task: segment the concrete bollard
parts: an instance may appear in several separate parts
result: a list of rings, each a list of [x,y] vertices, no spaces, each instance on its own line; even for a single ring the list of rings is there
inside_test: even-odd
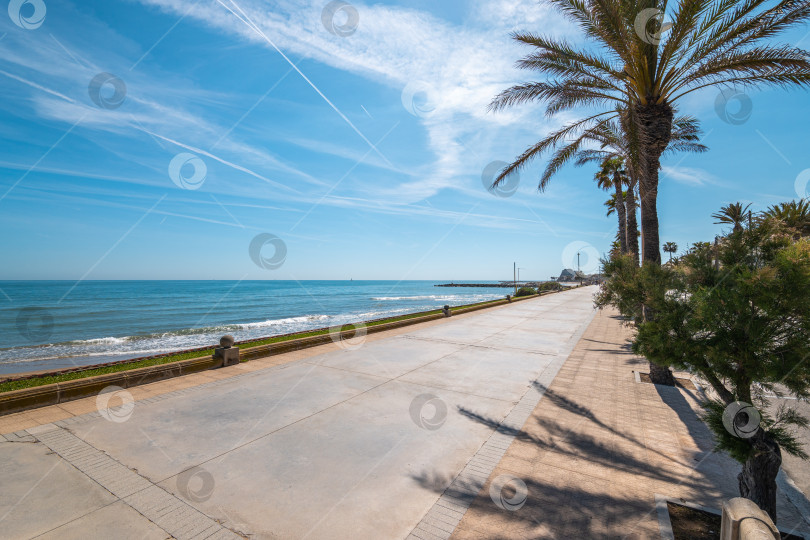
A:
[[[449,305],[445,305],[442,310],[443,312],[445,317],[450,317],[451,315],[450,307]]]
[[[234,347],[234,338],[230,335],[225,335],[220,340],[220,347],[216,347],[213,356],[214,360],[220,360],[220,363],[215,367],[222,367],[239,364],[240,360],[239,353],[239,347]]]
[[[720,540],[777,540],[781,538],[778,530],[766,512],[762,510],[751,500],[739,497],[723,502]]]

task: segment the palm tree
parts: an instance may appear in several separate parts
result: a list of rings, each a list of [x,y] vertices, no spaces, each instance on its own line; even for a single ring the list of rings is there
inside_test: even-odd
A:
[[[770,207],[764,213],[764,217],[779,220],[786,226],[794,230],[797,237],[801,237],[810,236],[810,200],[804,199],[797,201],[784,202]]]
[[[608,215],[614,212],[618,215],[618,237],[620,244],[620,253],[628,253],[626,227],[626,206],[623,187],[627,182],[626,172],[623,168],[623,158],[612,157],[603,159],[599,170],[594,177],[599,188],[607,191],[613,189],[614,193],[611,199],[612,209],[609,206]]]
[[[723,224],[732,225],[733,229],[731,230],[735,233],[742,231],[744,222],[747,216],[749,216],[748,212],[751,204],[747,204],[744,208],[741,202],[731,203],[722,207],[719,212],[712,214],[712,218],[716,219],[715,224]]]
[[[662,39],[663,27],[651,34],[647,23],[660,21],[667,10],[667,0],[547,0],[579,27],[596,48],[579,48],[565,41],[526,32],[513,33],[514,39],[535,49],[517,63],[518,67],[537,71],[546,80],[515,85],[499,94],[490,105],[490,110],[499,110],[519,104],[536,101],[546,101],[546,115],[551,116],[580,107],[596,108],[595,112],[552,133],[528,148],[496,177],[494,186],[545,151],[556,147],[572,137],[593,133],[618,116],[622,107],[626,107],[626,120],[635,154],[641,203],[642,257],[644,263],[661,264],[657,204],[660,158],[671,142],[675,107],[683,95],[712,86],[749,85],[810,86],[810,52],[787,45],[772,45],[768,42],[777,35],[810,19],[810,2],[800,0],[680,0],[671,13],[672,26]],[[651,363],[650,377],[654,383],[673,384],[672,373]],[[581,143],[566,148],[573,155]],[[549,179],[540,180],[539,188],[543,191]],[[645,318],[653,314],[645,307]]]
[[[633,142],[637,136],[634,126],[628,119],[627,110],[619,108],[617,112],[618,120],[604,123],[599,129],[585,133],[569,144],[560,146],[553,154],[543,174],[541,182],[547,182],[568,160],[576,158],[575,165],[580,166],[586,163],[608,159],[622,159],[625,165],[629,197],[626,200],[626,243],[631,254],[639,262],[638,225],[636,218],[637,198],[635,194],[638,183],[638,158],[637,145]],[[699,142],[701,131],[697,120],[688,116],[677,116],[673,121],[673,133],[666,153],[680,151],[700,153],[707,151],[707,147]],[[580,145],[587,140],[598,143],[600,149],[579,149]]]
[[[645,262],[660,263],[657,197],[661,156],[671,142],[675,106],[684,95],[712,86],[749,85],[810,86],[810,57],[807,51],[788,45],[771,45],[770,40],[779,34],[810,19],[810,3],[802,0],[680,0],[671,13],[672,25],[662,38],[664,27],[651,34],[648,23],[658,23],[667,11],[667,0],[547,0],[577,25],[596,48],[579,48],[565,41],[526,32],[512,34],[515,40],[533,47],[534,51],[518,61],[518,67],[534,70],[546,80],[515,85],[496,96],[490,106],[493,111],[532,101],[546,101],[546,113],[550,116],[579,107],[596,107],[595,113],[555,131],[529,148],[495,178],[495,185],[545,151],[578,134],[592,132],[617,116],[617,107],[627,107],[628,119],[634,126],[640,184],[642,235],[642,255]],[[541,180],[540,190],[548,183]]]
[[[671,263],[672,259],[672,255],[677,252],[678,248],[678,245],[674,242],[669,241],[671,242],[666,242],[663,246],[663,251],[667,253],[669,253],[670,257],[669,260]]]

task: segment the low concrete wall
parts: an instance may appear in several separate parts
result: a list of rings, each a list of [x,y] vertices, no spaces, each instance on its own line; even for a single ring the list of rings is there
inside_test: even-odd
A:
[[[220,361],[210,356],[206,356],[102,375],[0,393],[0,416],[40,407],[57,404],[98,394],[103,389],[111,385],[127,388],[220,367]],[[240,353],[240,361],[247,361],[353,338],[358,330],[354,329],[290,340],[242,349]],[[442,313],[434,314],[365,327],[365,333],[370,334],[435,320],[445,318]],[[510,302],[505,299],[481,305],[453,310],[452,315],[462,314],[504,305]],[[511,298],[512,303],[560,291],[545,291],[539,295]]]
[[[723,503],[720,540],[780,540],[780,533],[766,512],[760,509],[753,501],[743,498],[735,498]]]

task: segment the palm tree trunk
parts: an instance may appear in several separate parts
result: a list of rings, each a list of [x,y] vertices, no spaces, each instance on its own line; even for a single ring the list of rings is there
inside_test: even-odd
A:
[[[626,204],[626,242],[628,246],[628,252],[633,255],[637,264],[639,261],[638,226],[636,215],[637,210],[636,199],[635,201],[637,180],[634,175],[630,175],[630,183],[627,192],[627,196],[625,200]]]
[[[661,265],[659,229],[657,210],[657,199],[660,163],[660,158],[671,138],[673,115],[673,108],[667,103],[656,103],[651,101],[646,104],[636,103],[635,108],[640,143],[641,173],[639,189],[641,206],[642,244],[641,250],[644,264]],[[673,386],[675,382],[671,371],[666,367],[649,362],[651,383]],[[655,316],[650,307],[645,305],[643,309],[644,320],[650,320]]]
[[[641,205],[642,243],[641,251],[644,263],[661,264],[659,229],[657,210],[658,172],[657,166],[649,165],[651,170],[643,175],[639,186]],[[656,165],[658,161],[656,158]]]
[[[625,202],[622,191],[621,181],[618,173],[614,173],[614,180],[616,202],[615,206],[619,224],[619,231],[618,235],[620,243],[620,250],[623,255],[628,252],[626,237],[626,213]]]
[[[649,103],[645,105],[637,104],[636,110],[641,148],[641,169],[640,187],[642,233],[642,254],[644,261],[657,264],[661,263],[659,232],[657,209],[657,198],[659,178],[660,158],[669,143],[671,136],[673,116],[673,109],[667,104]]]

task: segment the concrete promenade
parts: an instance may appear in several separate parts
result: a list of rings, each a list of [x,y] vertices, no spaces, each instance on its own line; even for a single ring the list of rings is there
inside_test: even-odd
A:
[[[460,521],[464,509],[436,510],[441,495],[450,484],[482,485],[511,441],[511,436],[495,429],[498,423],[521,426],[542,396],[531,383],[550,384],[593,317],[592,286],[368,337],[145,386],[0,418],[0,430],[7,442],[0,442],[0,529],[4,538],[240,538],[393,538],[450,536],[447,521]],[[435,514],[447,516],[437,524]]]
[[[610,310],[594,312],[591,286],[487,310],[270,358],[0,418],[0,480],[0,535],[4,538],[258,538],[371,539],[662,538],[660,507],[667,499],[719,510],[722,500],[737,496],[737,462],[712,452],[712,435],[697,417],[699,392],[636,382],[633,370],[647,371],[646,363],[626,350],[630,332]],[[810,512],[804,511],[806,474],[797,474],[795,484],[780,479],[779,527],[810,539]],[[789,473],[807,469],[792,461],[785,464]]]

